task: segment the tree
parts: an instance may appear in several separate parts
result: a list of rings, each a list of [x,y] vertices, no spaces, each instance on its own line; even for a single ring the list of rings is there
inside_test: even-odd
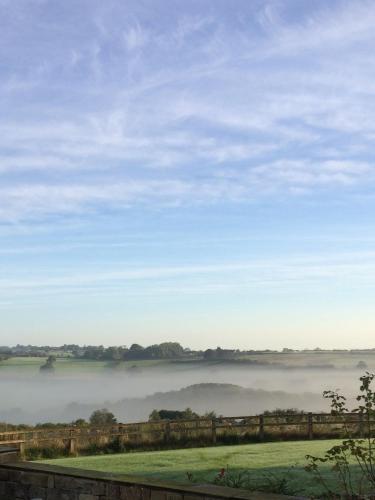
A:
[[[157,421],[161,420],[161,418],[158,410],[154,409],[150,414],[149,417],[149,421]]]
[[[189,407],[183,411],[183,419],[190,419],[199,418],[199,415],[197,413],[193,412],[191,408]]]
[[[368,367],[365,361],[361,360],[359,361],[358,362],[356,366],[357,369],[366,370],[367,370]]]
[[[211,360],[216,359],[216,352],[212,349],[210,348],[205,351],[204,352],[203,356],[205,360]]]
[[[81,418],[78,419],[72,422],[71,425],[78,427],[84,427],[88,425],[87,421],[85,419]]]
[[[144,350],[145,350],[142,345],[136,344],[131,344],[130,349],[126,352],[125,357],[125,359],[133,360],[144,359]]]
[[[103,354],[105,350],[105,348],[101,345],[99,346],[87,346],[85,349],[83,356],[84,359],[92,359],[99,360],[103,358]]]
[[[40,371],[47,372],[53,372],[55,369],[53,365],[56,360],[55,356],[50,355],[47,359],[45,363],[45,364],[40,366]]]
[[[164,409],[158,410],[154,409],[151,413],[149,417],[149,421],[164,420],[187,420],[199,418],[199,415],[191,410],[189,407],[184,410],[168,410]]]
[[[297,415],[304,414],[304,411],[296,408],[276,408],[273,410],[267,410],[263,411],[263,415],[277,415],[275,416],[282,415]]]
[[[212,410],[210,411],[205,412],[204,417],[205,418],[211,419],[215,419],[219,417],[218,416],[216,412]]]
[[[122,360],[123,355],[122,348],[114,346],[110,347],[108,347],[104,352],[102,356],[105,360],[113,361],[118,362]]]
[[[232,349],[222,349],[221,347],[217,347],[215,350],[211,349],[207,349],[204,353],[203,356],[205,360],[230,360],[234,358],[239,353]]]
[[[112,425],[117,423],[117,420],[112,412],[105,408],[101,409],[99,409],[94,411],[91,415],[89,421],[92,426],[99,426]]]

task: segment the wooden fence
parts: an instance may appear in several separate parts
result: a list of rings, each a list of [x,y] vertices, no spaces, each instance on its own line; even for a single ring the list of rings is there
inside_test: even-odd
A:
[[[190,420],[162,421],[157,421],[123,424],[118,424],[102,427],[80,427],[39,429],[5,432],[0,433],[0,445],[18,444],[22,451],[26,448],[55,446],[68,449],[71,454],[76,454],[79,450],[88,448],[90,444],[104,445],[116,439],[125,447],[135,447],[178,444],[185,445],[189,443],[208,444],[245,442],[269,440],[304,439],[311,439],[343,437],[349,433],[354,436],[363,437],[368,425],[364,426],[363,416],[359,414],[347,414],[343,417],[320,413],[307,413],[303,414],[290,414],[229,417],[222,417],[213,419],[199,418]]]

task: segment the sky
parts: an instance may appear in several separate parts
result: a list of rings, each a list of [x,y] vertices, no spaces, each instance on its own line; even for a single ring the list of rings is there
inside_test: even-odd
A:
[[[0,0],[0,344],[60,344],[69,343],[116,345],[145,344],[174,340],[192,348],[237,347],[249,349],[375,347],[374,289],[375,285],[375,175],[374,161],[375,115],[375,2],[360,0],[105,0]]]

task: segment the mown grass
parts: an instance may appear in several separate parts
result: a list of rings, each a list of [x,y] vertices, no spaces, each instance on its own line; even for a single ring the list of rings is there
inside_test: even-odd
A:
[[[109,369],[118,370],[126,370],[133,367],[144,368],[162,364],[169,364],[171,360],[140,360],[117,363],[109,361],[101,361],[78,359],[66,357],[64,358],[59,358],[54,362],[55,374],[60,375],[75,373],[100,373]],[[0,362],[0,370],[7,373],[24,374],[38,374],[41,365],[45,363],[47,357],[13,357]]]
[[[108,472],[118,475],[132,475],[174,481],[181,483],[188,483],[188,472],[196,483],[209,483],[213,481],[221,468],[229,468],[234,474],[244,470],[249,471],[254,480],[259,480],[266,475],[274,474],[278,476],[287,475],[290,488],[295,492],[308,495],[318,495],[322,492],[322,488],[311,475],[304,470],[306,463],[305,454],[323,455],[324,451],[340,441],[334,440],[316,441],[282,442],[231,446],[219,446],[215,447],[151,452],[136,452],[119,454],[57,459],[43,462],[63,466]],[[335,485],[335,475],[325,467],[324,475],[330,484]]]

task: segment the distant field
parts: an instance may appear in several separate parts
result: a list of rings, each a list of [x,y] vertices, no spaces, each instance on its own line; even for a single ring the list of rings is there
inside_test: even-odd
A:
[[[106,361],[85,360],[65,357],[66,358],[58,358],[54,364],[56,374],[63,374],[69,372],[79,373],[86,372],[101,372],[109,369],[124,370],[134,367],[144,368],[150,366],[171,363],[167,360],[147,360],[122,362],[118,364],[112,362]],[[47,358],[41,357],[14,357],[0,362],[0,373],[5,371],[9,373],[38,373],[40,366],[44,364]]]
[[[196,366],[204,366],[213,367],[238,364],[243,368],[255,366],[251,362],[280,365],[290,368],[318,367],[322,365],[332,365],[338,369],[354,369],[360,361],[364,362],[369,370],[375,370],[375,352],[362,352],[358,353],[346,352],[323,352],[301,353],[269,353],[245,355],[235,361],[219,360],[206,361],[197,359],[161,360],[151,360],[129,361],[117,363],[109,361],[100,361],[76,359],[71,357],[62,357],[57,359],[54,365],[56,374],[88,372],[99,372],[111,369],[122,371],[134,367],[145,369],[155,367],[168,367],[172,370],[187,370],[192,369]],[[41,365],[45,362],[46,358],[40,357],[16,357],[0,362],[0,371],[23,373],[37,373]]]
[[[375,352],[345,352],[340,351],[322,352],[317,351],[308,353],[299,352],[291,353],[273,353],[255,354],[243,356],[242,359],[256,361],[272,363],[281,363],[281,364],[293,367],[302,367],[318,365],[333,365],[337,368],[355,368],[359,361],[362,361],[366,363],[370,369],[375,369]]]
[[[284,473],[290,474],[290,485],[301,494],[319,494],[321,488],[310,474],[304,471],[303,467],[306,463],[305,457],[307,453],[314,455],[321,455],[329,448],[340,441],[327,440],[323,441],[306,441],[271,443],[176,450],[172,450],[156,452],[139,452],[123,454],[94,456],[43,461],[48,463],[63,466],[108,472],[116,474],[132,475],[176,481],[182,483],[187,483],[187,473],[193,474],[194,481],[201,483],[212,482],[219,470],[228,466],[229,470],[237,473],[242,470],[249,470],[255,478],[261,478],[265,473],[270,472],[278,475]],[[325,475],[329,482],[333,482],[334,475],[326,470]]]
[[[15,373],[38,373],[40,366],[44,364],[47,358],[39,357],[15,357],[4,361],[0,362],[0,372]],[[99,371],[104,369],[108,363],[101,361],[91,361],[77,360],[70,358],[58,358],[55,364],[54,364],[56,372],[73,371],[81,372],[86,370],[93,371]]]

